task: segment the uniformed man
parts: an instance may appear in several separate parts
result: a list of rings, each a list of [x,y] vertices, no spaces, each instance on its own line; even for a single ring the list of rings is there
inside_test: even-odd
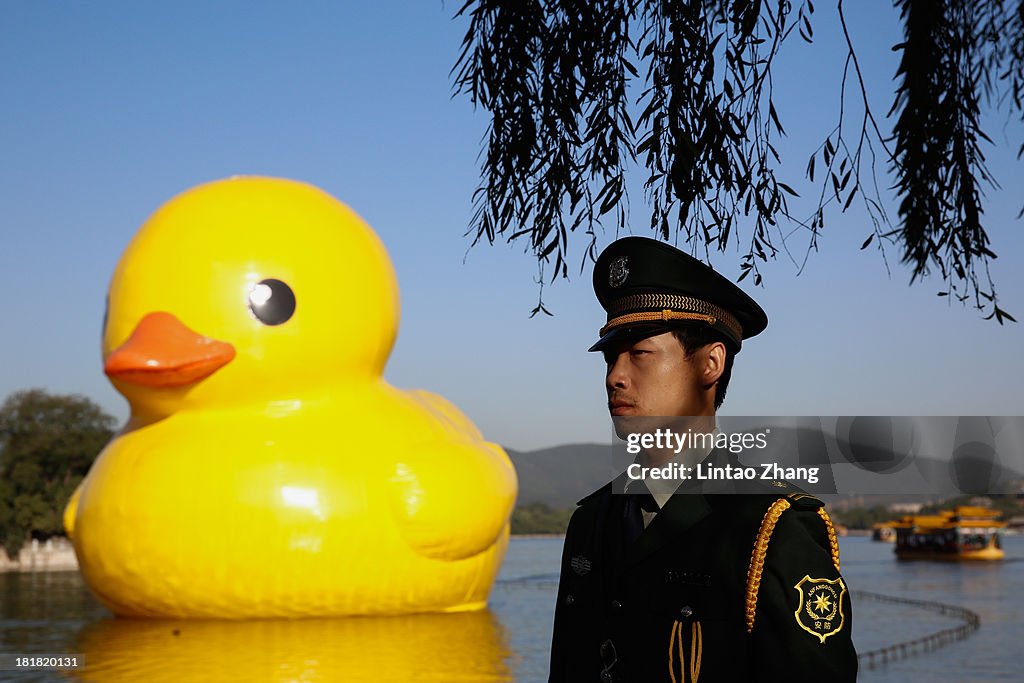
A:
[[[852,616],[849,590],[839,571],[839,554],[834,530],[819,499],[766,484],[764,494],[729,494],[672,490],[644,491],[644,483],[624,475],[578,502],[566,533],[552,640],[550,682],[658,682],[767,681],[839,683],[856,679],[857,659],[851,638]],[[764,311],[737,286],[691,256],[656,240],[629,236],[610,245],[595,263],[594,288],[608,318],[592,351],[603,351],[607,362],[606,389],[612,418],[655,419],[681,415],[711,431],[742,341],[763,331],[768,323]],[[729,456],[719,451],[660,452],[651,449],[638,456],[638,462],[662,466],[669,458],[709,462]]]

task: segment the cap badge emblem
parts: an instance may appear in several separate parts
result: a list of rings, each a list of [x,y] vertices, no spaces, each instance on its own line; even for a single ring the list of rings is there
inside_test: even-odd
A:
[[[609,286],[613,288],[618,288],[624,284],[629,274],[628,261],[628,256],[621,256],[612,261],[609,267]]]

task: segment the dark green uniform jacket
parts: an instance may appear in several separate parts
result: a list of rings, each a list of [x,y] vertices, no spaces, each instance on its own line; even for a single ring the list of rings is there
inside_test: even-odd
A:
[[[817,510],[821,502],[809,496],[774,494],[674,494],[629,548],[623,534],[625,495],[613,494],[611,483],[580,501],[569,523],[564,546],[552,641],[550,683],[583,682],[701,682],[764,681],[845,683],[856,679],[857,660],[851,637],[852,617],[849,591],[834,565],[827,527]],[[748,602],[748,570],[765,514],[780,497],[791,504],[778,517],[765,553],[755,603]],[[753,631],[747,633],[748,603],[753,617]]]

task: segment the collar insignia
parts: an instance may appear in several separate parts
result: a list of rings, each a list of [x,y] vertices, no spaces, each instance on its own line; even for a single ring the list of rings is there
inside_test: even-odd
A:
[[[592,567],[591,561],[584,556],[580,555],[571,557],[570,564],[573,572],[580,576],[582,576],[590,572]]]

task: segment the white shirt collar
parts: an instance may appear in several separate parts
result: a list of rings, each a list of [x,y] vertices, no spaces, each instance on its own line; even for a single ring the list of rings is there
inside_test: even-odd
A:
[[[682,482],[678,479],[657,479],[644,477],[643,481],[659,508],[663,508]],[[691,467],[704,460],[713,449],[713,445],[709,447],[706,442],[701,447],[682,450],[662,466],[674,463]],[[712,432],[715,438],[710,441],[717,441],[717,436],[721,433],[716,424]],[[630,493],[630,486],[633,482],[627,482],[624,491]]]

